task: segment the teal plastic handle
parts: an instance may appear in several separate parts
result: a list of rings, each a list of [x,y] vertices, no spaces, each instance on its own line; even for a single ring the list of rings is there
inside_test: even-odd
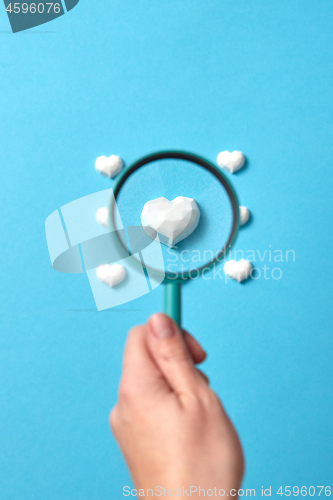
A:
[[[164,286],[165,288],[165,297],[164,312],[174,320],[181,329],[181,284],[175,280],[173,281],[169,280],[166,281]]]

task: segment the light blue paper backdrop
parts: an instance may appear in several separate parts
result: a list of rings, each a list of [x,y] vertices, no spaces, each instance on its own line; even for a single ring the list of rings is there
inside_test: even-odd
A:
[[[219,151],[241,149],[249,159],[245,169],[232,177],[241,201],[254,214],[250,224],[239,232],[237,250],[256,250],[256,267],[267,265],[266,276],[242,285],[219,278],[197,281],[184,287],[184,324],[201,342],[210,355],[204,367],[239,431],[245,449],[247,468],[244,488],[272,487],[272,498],[280,485],[332,485],[332,298],[331,289],[333,154],[332,98],[333,8],[332,1],[185,0],[81,2],[70,13],[42,27],[12,36],[4,7],[0,5],[0,98],[1,224],[0,407],[0,499],[10,500],[98,500],[122,497],[122,488],[130,483],[128,472],[108,426],[108,414],[116,398],[126,331],[162,307],[162,286],[127,305],[97,313],[86,274],[58,274],[52,269],[46,245],[44,222],[53,211],[80,197],[110,187],[109,181],[95,172],[93,163],[98,155],[121,154],[127,164],[155,150],[172,148],[193,151],[214,162]],[[269,251],[281,250],[284,262],[269,262]],[[272,268],[279,267],[283,274],[280,280],[271,278]]]

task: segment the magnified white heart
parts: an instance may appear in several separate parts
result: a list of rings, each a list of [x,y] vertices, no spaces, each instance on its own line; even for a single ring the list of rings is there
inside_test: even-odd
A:
[[[102,207],[98,209],[96,213],[96,219],[99,224],[107,229],[109,228],[109,211],[108,207]]]
[[[253,267],[250,261],[243,259],[238,260],[240,261],[232,260],[227,261],[224,265],[224,271],[227,276],[239,282],[239,283],[247,279],[251,274]]]
[[[245,162],[245,158],[242,152],[236,150],[232,152],[226,151],[220,152],[217,157],[217,162],[220,167],[232,173],[236,172],[244,166]]]
[[[115,155],[111,155],[110,157],[102,156],[98,157],[95,162],[95,167],[97,171],[108,178],[112,178],[116,176],[122,169],[124,165],[123,161],[119,156]]]
[[[239,206],[240,218],[240,224],[243,225],[247,223],[248,221],[250,216],[250,212],[248,208],[244,206]]]
[[[96,270],[96,275],[99,280],[104,283],[111,287],[114,287],[119,284],[125,279],[126,275],[126,270],[123,265],[118,264],[108,265],[110,264],[105,264],[99,266]]]
[[[162,197],[149,201],[145,204],[141,214],[141,221],[144,229],[149,236],[155,240],[158,236],[160,242],[172,247],[190,235],[197,228],[200,217],[200,211],[195,199],[179,196],[171,201]]]

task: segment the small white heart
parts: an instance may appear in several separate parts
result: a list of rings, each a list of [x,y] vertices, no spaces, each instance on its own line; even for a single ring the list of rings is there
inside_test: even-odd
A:
[[[112,178],[116,176],[122,169],[124,165],[123,161],[119,156],[115,155],[111,155],[110,157],[102,156],[98,157],[95,162],[95,167],[97,171],[108,178]]]
[[[164,197],[162,197],[149,201],[145,204],[141,214],[141,221],[144,229],[148,235],[154,239],[158,236],[160,242],[172,247],[191,234],[195,230],[198,225],[200,217],[200,211],[195,199],[179,196],[170,201]]]
[[[239,206],[240,218],[240,224],[241,226],[247,223],[250,217],[250,212],[248,208],[244,206]]]
[[[245,162],[245,158],[242,152],[236,150],[232,152],[226,151],[220,152],[217,157],[217,162],[220,167],[232,173],[236,172],[244,166]]]
[[[108,207],[102,207],[98,209],[96,213],[96,219],[98,223],[102,226],[107,229],[109,228],[109,211]]]
[[[126,270],[123,265],[118,264],[108,265],[110,264],[105,264],[99,266],[96,270],[96,275],[99,280],[104,283],[111,287],[113,287],[121,283],[125,279],[126,275]]]
[[[232,260],[227,261],[224,265],[224,271],[227,276],[239,282],[239,283],[247,279],[251,274],[253,267],[250,261],[243,259],[238,260],[240,261]]]

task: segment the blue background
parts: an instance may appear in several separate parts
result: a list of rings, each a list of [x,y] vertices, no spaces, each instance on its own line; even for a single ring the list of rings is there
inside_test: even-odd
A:
[[[128,329],[161,308],[163,287],[131,303],[98,314],[86,276],[58,274],[51,267],[45,240],[44,221],[51,212],[76,198],[109,187],[109,181],[96,173],[93,165],[97,155],[121,154],[127,164],[154,150],[173,148],[193,151],[214,161],[219,151],[239,149],[248,157],[247,167],[232,177],[242,204],[252,209],[252,222],[241,230],[237,243],[238,250],[294,249],[297,260],[282,263],[256,262],[257,266],[280,267],[284,276],[279,280],[261,278],[243,285],[221,279],[195,281],[184,288],[184,324],[205,346],[210,356],[204,367],[239,431],[248,463],[244,487],[253,488],[286,485],[332,485],[332,382],[331,274],[332,162],[333,154],[332,97],[333,3],[328,0],[261,1],[257,0],[159,0],[92,2],[83,0],[69,13],[40,28],[12,35],[4,7],[0,8],[0,117],[1,203],[0,432],[0,497],[4,499],[72,500],[122,498],[122,486],[129,484],[129,475],[108,426],[108,412],[116,400],[124,343]]]

